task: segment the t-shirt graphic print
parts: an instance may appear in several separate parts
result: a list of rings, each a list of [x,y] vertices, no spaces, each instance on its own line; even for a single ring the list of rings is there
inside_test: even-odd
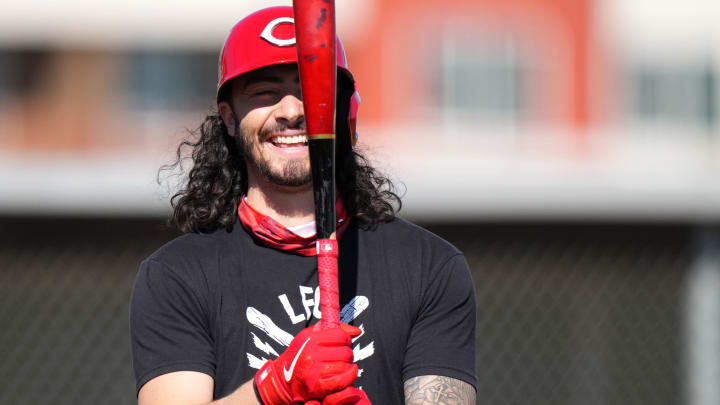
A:
[[[268,315],[254,306],[248,306],[246,312],[246,318],[249,324],[248,328],[252,345],[246,354],[249,368],[260,369],[267,360],[276,358],[288,347],[293,338],[291,334],[284,330]],[[294,324],[311,322],[320,320],[322,316],[319,303],[319,287],[298,286],[299,294],[293,297],[297,299],[294,306],[287,293],[282,294],[277,297],[276,305],[281,305],[287,317],[285,320]],[[357,363],[372,356],[375,352],[374,342],[367,336],[365,325],[356,321],[359,316],[369,307],[370,303],[368,297],[360,295],[352,298],[340,311],[340,321],[344,323],[354,323],[363,332],[352,340],[353,348],[353,362]],[[362,376],[363,370],[359,363],[358,379]]]

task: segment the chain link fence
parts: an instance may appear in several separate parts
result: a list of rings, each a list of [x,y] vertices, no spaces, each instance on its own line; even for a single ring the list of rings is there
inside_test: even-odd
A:
[[[683,336],[685,284],[694,258],[691,227],[667,225],[533,225],[509,224],[432,225],[428,226],[463,250],[473,272],[478,304],[478,404],[684,404]],[[130,362],[128,328],[128,299],[139,261],[175,235],[158,220],[0,218],[0,404],[135,404],[134,382]]]
[[[140,261],[172,236],[158,221],[12,219],[0,221],[0,348],[0,404],[135,404],[135,392],[129,350],[128,306],[131,288]]]
[[[499,404],[683,404],[683,334],[685,281],[692,264],[692,233],[689,228],[666,226],[553,226],[507,225],[454,228],[437,227],[433,229],[451,240],[465,252],[473,273],[478,304],[477,347],[478,403]]]

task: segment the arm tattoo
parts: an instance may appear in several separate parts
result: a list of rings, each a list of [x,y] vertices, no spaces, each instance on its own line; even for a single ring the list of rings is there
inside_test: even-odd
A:
[[[405,401],[406,405],[474,405],[476,394],[474,388],[469,384],[460,380],[448,377],[432,375],[414,377],[404,383]]]

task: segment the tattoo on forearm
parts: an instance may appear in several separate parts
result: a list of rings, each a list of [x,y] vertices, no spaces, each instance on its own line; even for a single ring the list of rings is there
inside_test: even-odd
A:
[[[406,405],[471,405],[475,404],[475,390],[471,385],[463,381],[452,378],[441,376],[429,375],[410,378],[404,385],[405,401]]]

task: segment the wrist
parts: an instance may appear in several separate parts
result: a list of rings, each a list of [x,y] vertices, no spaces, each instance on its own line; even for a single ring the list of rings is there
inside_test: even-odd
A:
[[[275,369],[275,364],[272,360],[268,360],[256,374],[254,380],[254,388],[260,402],[264,405],[286,405],[293,404],[292,398],[289,392],[280,380]]]

